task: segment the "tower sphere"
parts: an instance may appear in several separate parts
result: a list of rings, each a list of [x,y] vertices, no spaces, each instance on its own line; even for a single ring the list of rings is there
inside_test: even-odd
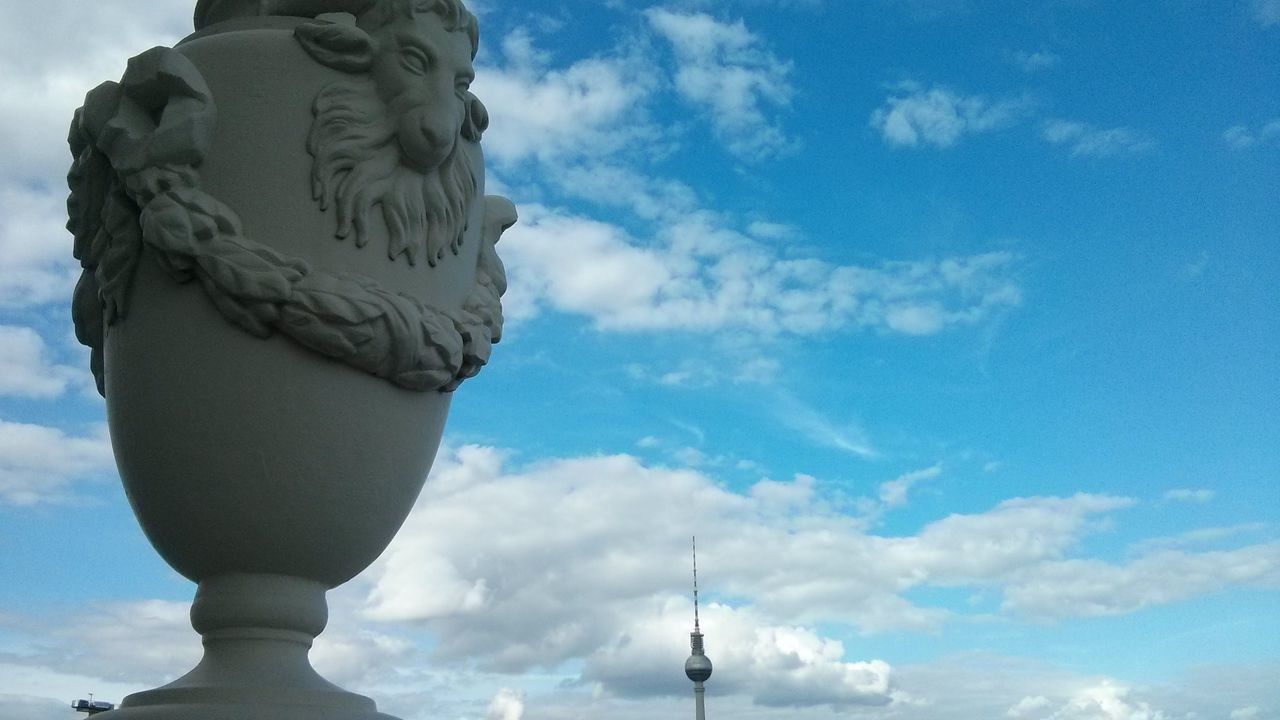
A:
[[[689,657],[685,664],[685,673],[690,680],[696,682],[706,681],[712,675],[712,664],[710,660],[707,656],[699,654],[694,654]]]

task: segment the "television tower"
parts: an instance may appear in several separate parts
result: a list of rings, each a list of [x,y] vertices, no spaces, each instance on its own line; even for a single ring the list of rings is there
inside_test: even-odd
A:
[[[703,636],[700,629],[698,611],[698,598],[696,556],[696,536],[693,541],[693,577],[695,621],[693,630],[690,635],[691,647],[691,654],[685,664],[685,672],[688,678],[694,683],[695,715],[696,720],[705,720],[704,695],[704,682],[712,675],[712,664],[709,658],[704,654]]]

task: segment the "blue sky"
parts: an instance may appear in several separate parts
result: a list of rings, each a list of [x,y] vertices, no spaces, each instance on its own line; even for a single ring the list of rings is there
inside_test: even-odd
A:
[[[493,115],[486,141],[489,189],[514,199],[523,218],[498,246],[510,274],[507,333],[486,370],[457,393],[441,453],[418,506],[382,560],[330,597],[334,619],[312,655],[321,671],[405,719],[646,718],[692,712],[683,663],[689,626],[688,537],[698,532],[707,652],[716,663],[707,703],[718,718],[1280,719],[1280,310],[1280,4],[1273,0],[986,2],[982,0],[741,0],[734,2],[487,2],[475,4],[483,35],[475,89]],[[0,264],[0,718],[69,718],[65,702],[90,692],[112,700],[185,672],[200,651],[184,615],[194,588],[159,561],[137,527],[115,476],[102,407],[69,324],[69,296],[77,273],[63,219],[66,123],[88,88],[119,76],[128,56],[186,35],[191,14],[186,2],[77,3],[62,0],[13,9],[0,32]]]

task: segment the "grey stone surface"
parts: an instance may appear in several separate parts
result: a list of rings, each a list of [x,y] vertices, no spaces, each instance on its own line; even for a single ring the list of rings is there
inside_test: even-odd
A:
[[[93,349],[93,371],[106,398],[113,445],[126,493],[147,536],[168,564],[199,584],[191,620],[204,639],[205,657],[195,669],[168,686],[130,696],[106,719],[382,718],[372,700],[335,688],[312,670],[306,652],[327,621],[324,593],[362,571],[389,543],[413,504],[438,448],[453,389],[484,366],[501,332],[505,275],[494,244],[517,217],[509,200],[484,196],[484,164],[479,142],[489,119],[469,88],[477,35],[474,17],[452,0],[426,5],[405,0],[201,0],[195,13],[198,32],[172,49],[155,47],[131,60],[122,80],[92,90],[72,123],[69,224],[84,271],[72,304],[78,338]]]

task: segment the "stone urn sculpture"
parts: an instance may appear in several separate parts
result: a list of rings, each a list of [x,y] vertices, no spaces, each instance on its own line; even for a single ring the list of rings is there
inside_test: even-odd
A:
[[[131,695],[106,718],[161,720],[349,720],[383,718],[372,700],[329,684],[311,668],[306,653],[327,622],[325,592],[361,572],[386,548],[415,501],[438,447],[453,390],[483,366],[500,334],[504,272],[493,246],[516,218],[510,201],[484,194],[484,165],[479,142],[489,119],[470,89],[478,34],[475,19],[458,0],[199,0],[194,33],[173,48],[153,48],[130,60],[122,79],[92,89],[72,122],[69,225],[84,270],[72,301],[77,337],[92,349],[92,369],[106,401],[113,446],[125,491],[144,531],[164,560],[198,586],[190,617],[206,648],[199,666],[169,685]]]

